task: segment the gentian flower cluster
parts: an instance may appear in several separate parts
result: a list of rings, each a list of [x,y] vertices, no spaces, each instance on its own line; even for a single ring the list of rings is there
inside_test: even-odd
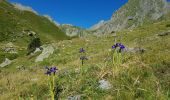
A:
[[[47,69],[47,70],[45,74],[49,75],[54,74],[55,76],[55,74],[58,69],[59,68],[53,67],[50,68],[46,66],[45,69]]]
[[[120,43],[116,43],[116,44],[112,46],[112,49],[117,49],[118,47],[119,52],[122,52],[123,49],[124,51],[125,47],[124,45]]]
[[[81,53],[80,59],[82,62],[82,66],[84,64],[84,60],[88,60],[89,59],[85,56],[85,52],[84,48],[80,48],[79,53]]]

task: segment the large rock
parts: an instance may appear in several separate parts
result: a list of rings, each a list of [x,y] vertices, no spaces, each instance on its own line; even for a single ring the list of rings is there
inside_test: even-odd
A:
[[[0,64],[0,67],[5,67],[11,64],[13,62],[7,58],[6,57],[4,62]]]
[[[43,50],[41,54],[36,58],[35,62],[39,62],[45,60],[43,59],[48,58],[52,53],[53,55],[54,49],[55,48],[51,45],[45,45],[47,46],[42,46]]]

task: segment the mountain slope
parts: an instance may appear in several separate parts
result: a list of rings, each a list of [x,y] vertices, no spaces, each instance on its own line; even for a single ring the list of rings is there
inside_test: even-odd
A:
[[[96,30],[96,28],[90,29],[92,30],[96,33],[94,34],[100,34],[111,33],[113,31],[118,31],[122,29],[131,28],[132,28],[143,25],[145,23],[149,23],[153,22],[157,20],[161,17],[167,13],[168,13],[169,9],[169,5],[167,1],[165,0],[129,0],[127,4],[126,4],[115,13],[113,15],[111,19],[110,20],[105,22],[105,23],[100,25]]]
[[[14,7],[15,6],[11,4],[6,1],[1,1],[0,4],[0,41],[13,41],[11,42],[18,41],[23,41],[28,40],[28,34],[25,32],[23,31],[33,31],[38,34],[41,39],[41,40],[45,41],[52,40],[59,40],[66,39],[67,37],[55,24],[50,21],[45,17],[41,16],[38,15],[33,12],[29,11],[26,11],[20,10]]]

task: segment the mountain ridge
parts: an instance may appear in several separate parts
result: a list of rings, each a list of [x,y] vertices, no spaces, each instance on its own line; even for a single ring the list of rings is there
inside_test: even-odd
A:
[[[95,29],[90,29],[94,31],[94,34],[98,35],[102,34],[111,33],[113,31],[118,31],[124,29],[131,28],[135,28],[135,27],[143,25],[145,23],[152,23],[152,22],[157,20],[169,12],[169,3],[165,0],[133,0],[129,0],[128,3],[127,3],[118,10],[113,14],[110,20],[106,21],[103,25],[97,27],[99,28]]]

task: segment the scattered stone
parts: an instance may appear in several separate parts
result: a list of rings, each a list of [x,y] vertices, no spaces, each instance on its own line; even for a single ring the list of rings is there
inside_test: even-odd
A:
[[[3,49],[4,52],[14,54],[15,53],[16,55],[17,52],[15,48],[11,47],[8,47]]]
[[[127,48],[123,51],[127,52],[138,53],[143,53],[147,50],[146,49],[142,48]]]
[[[38,81],[38,78],[34,78],[32,79],[30,80],[34,82]]]
[[[100,80],[99,83],[99,88],[105,90],[107,90],[111,88],[112,87],[109,81],[107,81],[103,79],[104,80]]]
[[[81,96],[82,95],[77,95],[73,96],[69,96],[67,100],[80,100]]]
[[[75,71],[75,73],[80,73],[80,68],[76,68]]]
[[[52,45],[45,45],[47,46],[42,46],[43,50],[41,54],[36,58],[35,62],[40,62],[44,60],[44,59],[49,57],[50,55],[54,53],[54,49]]]
[[[112,35],[111,36],[116,38],[117,36],[117,34],[116,33],[112,33]]]
[[[91,40],[86,39],[86,42],[89,42]]]
[[[27,33],[29,37],[30,36],[35,36],[36,34],[36,32],[32,31],[28,29],[29,30],[23,30],[23,33]]]
[[[134,19],[133,16],[128,16],[128,20],[133,20]]]
[[[10,43],[7,43],[3,49],[4,52],[9,53],[17,53],[15,46],[12,42],[8,42]]]
[[[111,50],[113,49],[108,49],[109,52],[113,51]]]
[[[10,42],[6,44],[6,47],[14,47],[15,45],[11,42]]]
[[[20,65],[22,66],[17,66],[16,69],[21,70],[25,70],[26,69],[24,65]]]
[[[0,67],[5,67],[11,64],[13,62],[7,58],[6,57],[4,62],[0,64]]]
[[[165,36],[170,35],[170,31],[166,32],[163,33],[157,35],[159,36]]]

